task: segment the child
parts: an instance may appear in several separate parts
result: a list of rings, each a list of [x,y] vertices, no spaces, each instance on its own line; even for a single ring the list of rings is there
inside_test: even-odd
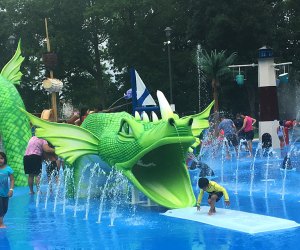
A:
[[[226,206],[230,205],[229,197],[227,192],[226,189],[215,182],[214,181],[210,181],[206,178],[200,178],[198,181],[198,185],[200,189],[201,189],[198,198],[197,204],[197,208],[198,212],[200,210],[200,206],[204,192],[205,191],[209,193],[208,202],[210,206],[210,209],[208,213],[210,215],[216,213],[215,207],[215,203],[219,201],[223,195],[225,200]]]
[[[277,133],[280,143],[280,149],[283,150],[285,145],[285,133],[284,128],[283,124],[284,125],[283,121],[279,121],[279,126],[277,128]]]
[[[7,158],[5,154],[6,153],[0,152],[0,228],[6,228],[6,227],[3,223],[3,219],[7,211],[8,207],[8,202],[10,196],[11,198],[13,194],[14,182],[13,171],[10,166],[5,165],[7,164]],[[10,186],[9,188],[8,181],[8,177],[10,180]]]

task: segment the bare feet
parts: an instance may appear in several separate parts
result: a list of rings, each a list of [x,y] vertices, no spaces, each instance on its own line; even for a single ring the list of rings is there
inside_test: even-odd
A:
[[[1,226],[0,224],[0,228],[6,228],[6,225],[2,224]]]
[[[208,213],[208,215],[214,215],[212,214],[216,213],[216,209],[214,208],[215,209],[210,209]]]
[[[30,190],[29,195],[34,195],[36,193],[32,191],[31,192]]]

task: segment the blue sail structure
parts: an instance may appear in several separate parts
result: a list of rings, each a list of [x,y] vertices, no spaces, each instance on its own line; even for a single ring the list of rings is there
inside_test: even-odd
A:
[[[152,111],[157,111],[160,109],[159,108],[151,95],[145,85],[141,78],[137,72],[134,68],[131,68],[131,73],[130,71],[131,77],[132,95],[133,113],[134,116],[135,112],[136,111],[142,113],[143,111],[147,112]]]

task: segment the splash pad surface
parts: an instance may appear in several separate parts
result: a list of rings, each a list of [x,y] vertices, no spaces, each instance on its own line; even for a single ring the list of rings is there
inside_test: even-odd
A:
[[[272,231],[255,234],[250,234],[188,220],[184,220],[161,215],[169,209],[156,206],[149,207],[138,205],[134,206],[130,204],[128,200],[122,200],[117,207],[113,226],[111,226],[111,200],[107,201],[103,208],[101,223],[97,223],[99,207],[99,197],[90,199],[88,219],[86,217],[87,198],[79,198],[78,203],[77,214],[74,218],[75,199],[67,199],[64,214],[61,193],[57,202],[55,213],[54,211],[56,190],[50,193],[47,206],[45,210],[45,187],[38,206],[36,206],[37,195],[32,196],[28,195],[28,187],[17,187],[9,204],[9,209],[5,219],[6,229],[0,230],[0,249],[107,249],[146,250],[169,249],[176,250],[189,249],[198,250],[208,249],[253,250],[262,249],[279,250],[283,249],[298,250],[300,243],[300,227],[288,229]],[[227,188],[231,202],[230,209],[265,216],[269,216],[294,221],[300,224],[300,187],[299,183],[300,177],[299,143],[291,162],[297,171],[286,171],[284,199],[282,199],[282,187],[285,171],[279,170],[284,156],[278,155],[269,159],[265,157],[257,157],[255,164],[252,196],[249,195],[251,158],[246,158],[244,151],[238,163],[233,156],[233,158],[222,163],[221,158],[206,160],[207,164],[212,167],[217,177],[213,180]],[[196,186],[198,172],[196,170],[191,173],[191,180],[196,196],[199,191]],[[223,199],[217,203],[217,213],[226,208]],[[203,198],[202,210],[207,204],[206,194]],[[238,182],[236,182],[236,170],[238,164],[238,171]],[[96,188],[94,182],[92,187]]]
[[[176,209],[167,211],[162,215],[183,219],[190,220],[211,225],[252,234],[267,232],[292,228],[299,227],[300,225],[293,221],[274,217],[239,211],[235,210],[218,208],[217,213],[211,216],[208,215],[209,207],[207,206],[202,206],[200,211],[196,211],[196,207],[190,208]]]

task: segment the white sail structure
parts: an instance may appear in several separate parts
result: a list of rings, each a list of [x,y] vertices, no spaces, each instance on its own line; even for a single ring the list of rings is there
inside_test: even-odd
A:
[[[143,81],[136,70],[135,70],[136,88],[137,100],[138,106],[155,106],[157,105],[145,85]]]

